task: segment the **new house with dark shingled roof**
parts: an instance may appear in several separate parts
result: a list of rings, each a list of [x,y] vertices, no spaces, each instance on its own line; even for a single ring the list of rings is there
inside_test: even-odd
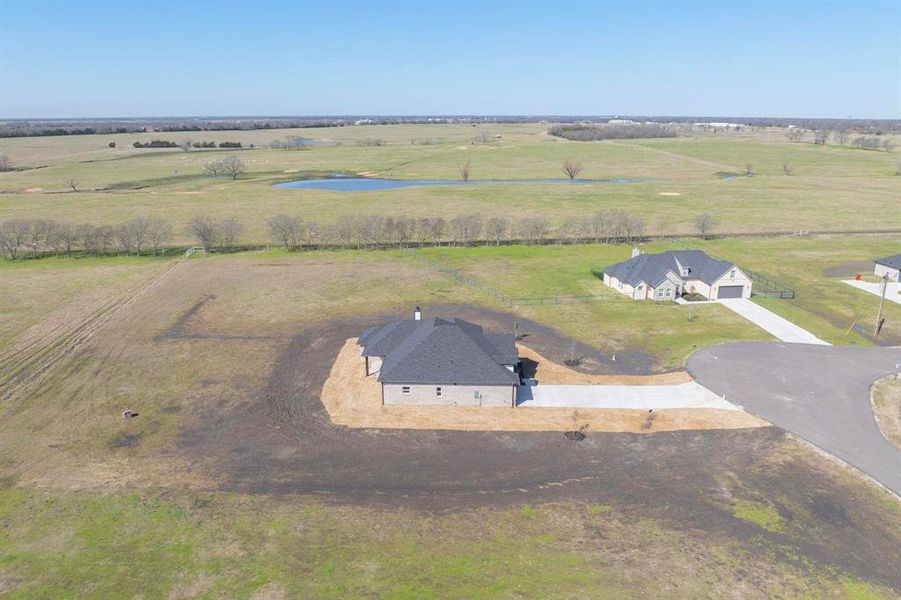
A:
[[[636,300],[672,301],[686,293],[698,294],[709,300],[735,298],[751,298],[752,280],[734,263],[714,258],[699,250],[689,250],[669,251],[658,254],[640,254],[636,248],[631,259],[608,267],[604,271],[604,284]]]
[[[480,326],[461,319],[422,318],[418,306],[412,320],[399,320],[365,330],[358,339],[367,377],[376,373],[381,384],[383,404],[399,405],[410,404],[478,406],[515,406],[517,389],[520,383],[519,360],[513,333],[488,333]]]
[[[890,281],[901,281],[901,254],[897,254],[875,260],[874,274],[879,277],[888,279]]]

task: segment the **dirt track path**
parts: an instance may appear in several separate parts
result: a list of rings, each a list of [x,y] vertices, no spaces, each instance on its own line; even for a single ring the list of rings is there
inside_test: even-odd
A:
[[[155,274],[151,279],[116,299],[109,301],[80,321],[61,325],[19,347],[14,347],[0,355],[0,401],[8,401],[30,391],[45,378],[63,358],[70,355],[89,340],[108,322],[120,315],[148,291],[156,286],[187,260],[183,258],[178,261],[170,264],[160,273]]]

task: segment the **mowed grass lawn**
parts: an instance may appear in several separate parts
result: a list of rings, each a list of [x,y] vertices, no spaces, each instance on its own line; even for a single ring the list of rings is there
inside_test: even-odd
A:
[[[773,339],[727,309],[714,305],[683,306],[635,302],[609,289],[590,272],[630,258],[631,245],[610,245],[509,246],[468,248],[428,248],[420,252],[485,283],[513,298],[591,295],[603,296],[604,300],[582,305],[520,309],[565,322],[564,329],[570,335],[603,348],[615,340],[619,344],[643,346],[659,355],[666,355],[669,366],[676,366],[695,348],[730,339]],[[830,343],[869,345],[879,299],[841,283],[842,277],[830,277],[823,272],[853,262],[862,263],[901,251],[901,235],[865,237],[821,236],[656,242],[639,246],[643,252],[658,252],[671,249],[698,248],[795,289],[796,299],[754,299]],[[885,311],[886,323],[879,339],[889,343],[901,343],[901,308],[888,302]],[[688,322],[689,312],[696,318]]]
[[[196,214],[233,215],[244,224],[246,243],[264,243],[268,238],[265,222],[269,216],[286,211],[327,225],[346,215],[456,216],[466,214],[546,218],[552,225],[599,210],[624,209],[645,219],[648,233],[692,233],[692,219],[701,212],[716,216],[720,232],[835,229],[883,229],[901,221],[901,178],[893,175],[898,154],[783,142],[772,134],[695,135],[671,139],[590,143],[569,142],[549,137],[539,125],[409,126],[323,128],[304,130],[213,132],[9,139],[0,141],[0,151],[10,156],[14,165],[42,167],[0,174],[0,218],[53,218],[80,223],[119,223],[137,214],[162,216],[175,224],[173,243],[191,243],[184,226]],[[472,179],[561,178],[564,159],[585,165],[581,177],[599,179],[630,178],[651,179],[637,183],[477,185],[349,193],[271,188],[275,182],[330,173],[366,173],[401,179],[458,179],[458,166],[470,160]],[[343,142],[338,146],[314,146],[297,152],[258,148],[233,151],[136,150],[129,145],[135,140],[192,138],[264,144],[291,134]],[[248,168],[238,181],[205,178],[202,167],[209,161],[232,155],[240,156]],[[743,172],[746,161],[755,165],[756,176],[723,181],[719,174]],[[384,138],[385,146],[356,145],[366,138]],[[493,142],[473,145],[469,139],[484,132]],[[786,178],[780,169],[784,160],[794,165],[794,174]],[[67,183],[74,178],[80,191],[72,192]],[[410,143],[424,138],[434,142],[427,145]],[[110,140],[118,143],[115,149],[105,147]]]

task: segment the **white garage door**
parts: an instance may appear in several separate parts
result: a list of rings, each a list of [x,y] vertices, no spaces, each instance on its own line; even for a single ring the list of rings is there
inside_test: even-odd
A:
[[[742,298],[743,286],[721,286],[718,288],[718,292],[717,299],[732,298]]]

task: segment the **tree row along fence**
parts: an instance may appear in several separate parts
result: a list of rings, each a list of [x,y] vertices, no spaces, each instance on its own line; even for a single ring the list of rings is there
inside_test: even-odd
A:
[[[415,249],[405,246],[399,246],[402,252],[427,264],[440,272],[450,276],[456,280],[471,288],[484,293],[490,296],[500,303],[509,306],[563,305],[570,305],[609,299],[605,296],[585,295],[561,296],[540,296],[515,298],[507,295],[450,267],[422,254]]]

